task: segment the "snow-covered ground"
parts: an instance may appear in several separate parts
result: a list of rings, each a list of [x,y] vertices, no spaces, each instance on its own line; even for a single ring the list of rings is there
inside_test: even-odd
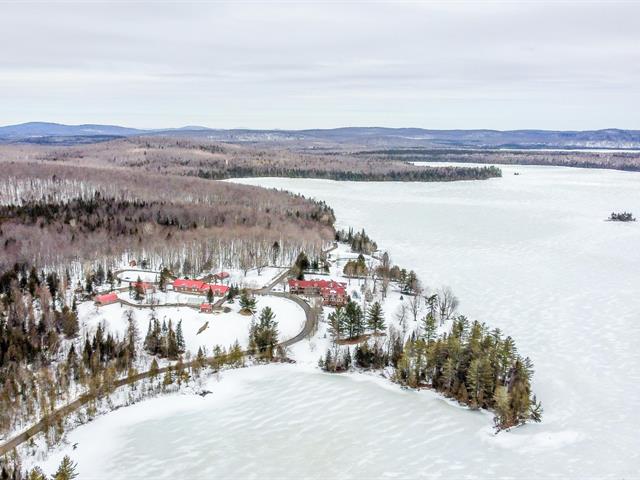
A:
[[[187,350],[195,354],[200,346],[206,347],[207,351],[211,352],[214,345],[219,345],[227,348],[237,340],[243,348],[247,346],[251,316],[246,316],[239,313],[239,303],[224,304],[232,309],[229,313],[201,313],[196,309],[188,307],[156,307],[155,312],[160,322],[171,320],[174,327],[181,320]],[[142,339],[147,332],[149,320],[152,310],[133,308],[119,304],[96,307],[89,301],[79,305],[79,316],[83,331],[93,331],[102,321],[110,331],[118,333],[122,337],[127,327],[125,313],[129,310],[133,310]],[[280,339],[284,340],[292,337],[300,332],[305,322],[305,314],[301,307],[288,299],[260,295],[257,299],[258,314],[264,307],[269,306],[274,311],[278,325]],[[198,335],[197,331],[208,322],[208,327]]]
[[[441,183],[355,183],[294,179],[245,179],[241,182],[286,189],[325,200],[335,209],[340,226],[364,227],[401,267],[413,268],[428,286],[450,285],[461,301],[461,312],[513,336],[522,354],[530,356],[537,366],[533,386],[545,408],[543,422],[492,436],[490,414],[465,410],[433,393],[408,391],[370,374],[323,375],[314,365],[330,343],[323,323],[314,339],[291,347],[297,365],[273,365],[226,372],[209,381],[210,397],[174,395],[152,400],[104,416],[68,434],[70,443],[78,442],[78,449],[63,448],[50,458],[48,472],[64,452],[78,460],[81,478],[205,477],[332,478],[428,477],[637,478],[640,411],[635,391],[640,380],[640,303],[637,296],[640,279],[640,223],[624,224],[603,221],[612,211],[625,210],[640,214],[640,173],[551,167],[502,166],[504,177],[485,181]],[[400,299],[392,296],[384,308],[389,319]]]
[[[204,295],[200,295],[178,292],[179,291],[168,290],[165,292],[158,290],[154,292],[148,292],[141,301],[142,304],[162,305],[171,304],[186,304],[198,306],[202,303],[206,303],[208,298]],[[129,302],[135,302],[130,292],[125,290],[118,292],[118,297]],[[221,297],[214,297],[214,302],[220,298]]]
[[[245,276],[244,271],[234,270],[227,270],[230,275],[229,279],[225,280],[225,284],[237,284],[241,289],[242,287],[254,289],[260,288],[268,284],[286,269],[282,267],[263,267],[259,274],[257,269],[250,269]]]
[[[133,268],[118,273],[117,278],[123,281],[128,282],[136,282],[139,278],[142,282],[146,282],[153,283],[159,281],[159,272],[145,271]]]
[[[224,280],[224,284],[236,284],[242,288],[260,288],[268,284],[273,279],[284,271],[286,267],[276,267],[269,266],[259,269],[252,268],[246,272],[235,269],[230,269],[224,270],[230,274],[228,278]],[[135,282],[139,278],[144,282],[157,283],[159,280],[159,272],[145,271],[135,268],[131,268],[120,272],[117,276],[120,280],[128,282]],[[217,270],[209,273],[217,273]]]

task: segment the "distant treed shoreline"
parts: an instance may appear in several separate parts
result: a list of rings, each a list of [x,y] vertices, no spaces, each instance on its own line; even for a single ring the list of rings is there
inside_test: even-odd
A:
[[[373,181],[379,182],[386,181],[434,182],[468,180],[482,180],[501,176],[501,170],[495,166],[479,167],[454,167],[444,166],[423,168],[419,167],[387,170],[383,165],[380,171],[323,170],[313,168],[301,169],[235,167],[222,172],[200,170],[196,173],[198,177],[218,180],[232,178],[261,177],[276,177],[326,179],[340,181],[356,181],[360,182]]]
[[[352,156],[383,161],[432,162],[487,163],[506,165],[522,165],[561,166],[581,168],[612,169],[631,171],[640,171],[640,153],[632,151],[616,151],[528,150],[470,150],[462,149],[458,150],[440,149],[388,149],[354,152]]]

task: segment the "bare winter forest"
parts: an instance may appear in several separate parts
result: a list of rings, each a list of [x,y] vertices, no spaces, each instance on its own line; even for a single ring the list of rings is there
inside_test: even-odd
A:
[[[0,160],[42,160],[84,165],[131,167],[150,172],[216,179],[239,177],[274,176],[297,177],[360,181],[443,181],[485,179],[500,176],[500,170],[492,167],[417,167],[401,159],[381,159],[374,155],[353,155],[346,151],[325,152],[321,153],[297,150],[293,144],[288,148],[275,146],[266,147],[215,142],[204,139],[165,137],[131,137],[87,145],[64,146],[10,145],[0,146]]]
[[[199,271],[205,263],[212,267],[253,267],[270,261],[273,243],[278,242],[281,259],[285,264],[301,250],[314,252],[333,236],[333,212],[324,204],[286,193],[196,178],[154,173],[138,168],[99,167],[94,164],[82,165],[51,161],[3,161],[0,188],[0,245],[2,249],[0,268],[5,270],[17,263],[32,265],[38,268],[58,268],[73,260],[77,265],[102,261],[115,265],[122,262],[124,253],[130,258],[146,258],[153,266],[164,265],[187,274]]]

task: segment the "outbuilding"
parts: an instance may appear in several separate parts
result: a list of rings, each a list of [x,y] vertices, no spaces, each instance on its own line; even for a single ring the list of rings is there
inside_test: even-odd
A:
[[[112,304],[118,301],[117,293],[115,292],[110,292],[110,293],[98,295],[94,298],[96,305],[102,306],[110,304]]]

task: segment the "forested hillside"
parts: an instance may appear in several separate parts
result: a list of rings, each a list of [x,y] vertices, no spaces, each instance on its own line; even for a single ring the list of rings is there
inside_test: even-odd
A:
[[[324,204],[282,192],[193,178],[153,174],[132,169],[82,167],[53,163],[21,163],[3,163],[0,190],[0,244],[3,251],[0,267],[4,270],[16,263],[27,263],[42,268],[53,268],[70,261],[89,262],[107,261],[118,263],[125,252],[132,258],[146,257],[155,265],[162,263],[178,270],[187,262],[194,270],[208,261],[221,267],[237,265],[241,262],[250,262],[251,266],[266,261],[266,252],[276,240],[284,253],[295,257],[300,250],[315,251],[325,241],[333,237],[333,212]]]
[[[131,137],[122,139],[88,145],[61,147],[26,145],[10,145],[0,146],[0,159],[17,160],[41,160],[68,163],[79,165],[114,166],[134,168],[149,172],[217,179],[264,176],[319,178],[338,180],[365,181],[444,181],[484,179],[500,176],[500,169],[488,167],[418,167],[399,159],[360,158],[341,152],[320,153],[277,147],[263,148],[256,146],[215,142],[205,139],[158,137]]]

